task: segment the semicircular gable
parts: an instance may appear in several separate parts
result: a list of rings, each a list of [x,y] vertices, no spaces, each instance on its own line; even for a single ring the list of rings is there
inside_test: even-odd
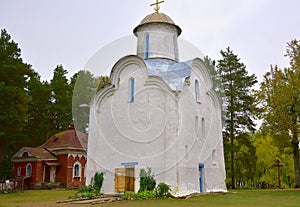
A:
[[[151,87],[155,86],[161,89],[162,90],[172,92],[172,90],[162,78],[158,76],[148,76],[148,78],[145,83],[146,88],[148,86],[153,86]]]
[[[200,73],[202,78],[203,78],[204,82],[208,89],[209,91],[213,86],[213,81],[207,68],[204,62],[199,58],[195,58],[193,61],[192,66],[192,70],[195,70],[196,73]]]
[[[143,59],[136,55],[129,55],[122,58],[116,62],[111,71],[110,76],[111,82],[113,86],[114,84],[116,88],[118,88],[119,82],[119,78],[122,71],[129,65],[133,64],[138,65],[140,69],[144,68],[146,71],[146,65]]]
[[[216,91],[212,88],[206,92],[208,93],[208,94],[211,98],[214,104],[218,114],[217,116],[221,117],[221,113],[222,107],[221,109],[222,105],[221,100],[219,96]]]
[[[97,92],[95,97],[94,102],[99,103],[100,103],[102,99],[112,93],[119,88],[119,82],[120,76],[123,70],[129,65],[138,65],[139,68],[143,69],[143,67],[146,71],[146,65],[143,59],[136,55],[130,55],[126,56],[117,61],[112,68],[110,75],[110,79],[111,83],[110,85]]]
[[[17,158],[23,158],[24,153],[27,153],[27,157],[33,157],[34,156],[26,147],[22,147],[12,158],[12,159]]]

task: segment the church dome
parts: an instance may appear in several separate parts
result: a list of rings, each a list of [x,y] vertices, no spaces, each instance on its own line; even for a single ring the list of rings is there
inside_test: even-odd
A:
[[[179,59],[177,38],[181,33],[181,28],[175,24],[173,20],[168,16],[163,13],[155,12],[145,17],[140,23],[133,31],[137,39],[137,55],[142,58],[146,60],[148,59],[159,58],[172,59],[170,60],[178,61]]]
[[[164,23],[172,25],[176,27],[178,36],[180,35],[182,31],[180,27],[176,25],[172,19],[167,15],[163,13],[157,12],[150,14],[145,17],[140,23],[133,31],[135,33],[136,33],[138,29],[142,26],[146,24],[153,23]]]

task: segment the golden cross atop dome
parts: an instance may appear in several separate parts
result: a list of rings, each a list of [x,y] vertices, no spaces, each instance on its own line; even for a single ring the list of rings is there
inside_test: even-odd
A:
[[[149,6],[154,6],[155,5],[154,11],[155,10],[157,13],[159,11],[160,7],[158,5],[165,2],[164,1],[164,0],[161,1],[157,0],[155,1],[157,2],[152,4]]]

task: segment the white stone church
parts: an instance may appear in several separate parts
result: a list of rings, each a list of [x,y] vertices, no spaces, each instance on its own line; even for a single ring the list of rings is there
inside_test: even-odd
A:
[[[111,84],[98,92],[91,102],[88,147],[88,155],[86,173],[86,180],[88,185],[95,172],[105,172],[105,177],[102,192],[107,193],[121,193],[127,191],[139,191],[140,170],[150,168],[157,183],[163,182],[170,186],[174,195],[182,195],[199,192],[207,192],[226,191],[221,116],[221,106],[218,96],[212,87],[213,83],[208,70],[202,59],[196,58],[187,62],[179,62],[179,55],[177,39],[181,32],[180,27],[176,25],[170,17],[157,11],[145,17],[133,31],[137,39],[137,54],[125,56],[115,63],[110,74]]]

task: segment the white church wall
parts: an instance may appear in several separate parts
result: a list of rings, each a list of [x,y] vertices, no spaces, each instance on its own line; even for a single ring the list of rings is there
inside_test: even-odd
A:
[[[203,173],[203,177],[204,181],[203,185],[204,191],[222,190],[226,190],[225,181],[225,172],[223,154],[223,147],[221,125],[220,107],[218,101],[214,98],[211,97],[210,88],[212,84],[210,78],[208,79],[206,68],[201,64],[200,60],[196,60],[197,62],[196,67],[192,68],[192,71],[190,80],[191,84],[189,87],[185,87],[182,93],[183,94],[180,100],[180,104],[185,110],[182,117],[182,122],[186,124],[181,132],[181,136],[186,138],[178,145],[181,146],[179,154],[184,152],[184,147],[187,152],[185,158],[179,165],[179,174],[182,181],[179,184],[179,191],[185,193],[191,193],[195,191],[199,191],[200,186],[199,181],[199,163],[204,164]],[[198,79],[199,89],[199,99],[197,102],[195,95],[195,83]],[[189,149],[189,138],[192,138],[193,143],[191,149]]]
[[[177,34],[177,30],[174,26],[167,24],[155,23],[151,23],[153,24],[148,24],[141,26],[136,34],[138,38],[137,51],[137,55],[144,59],[153,58],[167,58],[175,60],[178,60]]]
[[[186,84],[181,93],[173,93],[159,77],[149,77],[140,59],[134,56],[129,56],[120,60],[114,67],[112,77],[114,86],[97,94],[91,110],[90,119],[90,127],[88,149],[87,178],[87,184],[95,172],[101,171],[106,173],[103,189],[103,193],[114,193],[114,169],[122,167],[122,163],[135,162],[135,191],[138,191],[140,169],[150,167],[157,182],[164,182],[171,186],[173,193],[184,194],[199,192],[200,187],[199,180],[199,163],[204,164],[203,175],[203,191],[210,191],[218,189],[226,189],[223,185],[225,178],[222,141],[220,113],[214,94],[209,91],[210,79],[206,78],[205,70],[199,61],[192,70],[190,85]],[[134,102],[130,101],[129,96],[130,78],[134,79],[135,93]],[[199,80],[199,102],[195,98],[195,79]]]
[[[96,158],[97,162],[89,165],[96,165],[87,167],[109,172],[113,174],[114,168],[120,167],[122,162],[127,162],[134,161],[139,163],[139,166],[147,167],[151,167],[159,180],[164,183],[165,150],[166,144],[169,140],[165,139],[167,133],[175,133],[171,126],[165,132],[165,123],[169,116],[165,104],[170,93],[160,89],[156,86],[152,86],[144,87],[145,79],[147,76],[143,70],[135,65],[130,64],[121,72],[118,81],[118,90],[114,91],[113,96],[111,94],[108,98],[104,98],[99,102],[94,102],[95,106],[99,108],[95,111],[91,111],[91,116],[95,118],[91,119],[92,129],[89,136],[95,136],[89,144],[89,156]],[[127,95],[128,84],[126,80],[132,76],[136,81],[136,93],[134,102],[128,102]],[[112,175],[107,175],[105,179],[104,191],[111,193],[114,185]],[[87,172],[87,182],[93,173]],[[163,82],[159,80],[161,85]],[[139,172],[135,174],[138,176]]]
[[[200,156],[204,164],[205,164],[204,169],[205,184],[206,191],[222,191],[226,190],[225,181],[226,178],[225,173],[225,168],[223,150],[222,126],[221,117],[221,107],[219,99],[216,94],[212,89],[212,82],[209,76],[208,70],[204,66],[203,62],[198,59],[196,64],[195,64],[197,68],[201,68],[203,80],[207,87],[205,93],[206,99],[205,108],[203,117],[205,118],[205,128],[206,130],[204,136],[205,142],[204,146],[205,150],[203,152]]]
[[[179,102],[182,107],[182,118],[181,116],[182,124],[182,129],[180,133],[181,139],[179,140],[180,152],[182,159],[178,166],[179,168],[179,192],[177,193],[183,194],[187,194],[197,192],[199,192],[199,172],[198,167],[200,162],[199,157],[199,146],[198,142],[200,141],[196,135],[197,131],[194,127],[197,127],[195,122],[196,118],[200,116],[200,112],[198,108],[198,104],[195,97],[194,83],[189,86],[185,85],[184,89],[181,94]]]

